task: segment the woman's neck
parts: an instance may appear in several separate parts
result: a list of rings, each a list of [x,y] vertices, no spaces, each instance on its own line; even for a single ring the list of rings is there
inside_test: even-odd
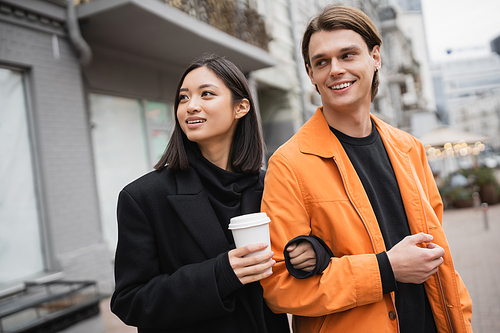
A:
[[[220,144],[218,145],[206,145],[198,144],[198,145],[203,156],[205,158],[213,164],[224,170],[231,171],[229,160],[230,146]]]

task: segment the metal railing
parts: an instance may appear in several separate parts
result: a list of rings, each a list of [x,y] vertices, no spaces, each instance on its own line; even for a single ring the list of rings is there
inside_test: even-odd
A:
[[[103,296],[98,292],[96,281],[53,281],[42,283],[25,282],[22,289],[4,296],[0,297],[0,332],[16,333],[27,332],[56,332],[82,320],[98,314],[99,310],[99,302]]]

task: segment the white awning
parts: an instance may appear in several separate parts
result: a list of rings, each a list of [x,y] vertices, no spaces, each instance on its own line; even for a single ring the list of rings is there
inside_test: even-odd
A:
[[[483,142],[488,139],[488,137],[481,135],[468,132],[451,129],[447,127],[440,127],[433,130],[419,139],[423,144],[435,147],[441,147],[448,143],[454,144],[462,141],[468,144],[473,144],[477,142]]]

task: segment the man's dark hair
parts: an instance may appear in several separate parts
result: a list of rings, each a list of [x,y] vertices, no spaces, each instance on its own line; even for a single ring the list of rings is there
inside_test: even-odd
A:
[[[309,72],[308,67],[311,68],[309,49],[310,39],[313,34],[322,31],[331,31],[339,29],[344,29],[351,30],[357,33],[362,37],[366,44],[370,53],[376,45],[381,46],[382,41],[372,20],[361,10],[349,7],[335,5],[333,6],[328,6],[321,12],[311,20],[305,31],[302,41],[302,54],[307,72]],[[376,71],[373,77],[372,84],[371,101],[373,101],[378,91],[379,81],[378,71]],[[316,89],[319,93],[317,86]]]
[[[249,100],[250,108],[247,114],[239,119],[234,135],[230,152],[229,161],[230,167],[234,172],[255,173],[259,172],[262,165],[263,153],[264,145],[257,113],[250,91],[248,82],[241,70],[234,64],[223,57],[211,54],[207,54],[200,57],[193,62],[185,71],[181,77],[176,92],[174,103],[174,109],[175,127],[165,152],[155,167],[158,171],[166,167],[170,170],[185,170],[189,168],[189,164],[183,140],[189,140],[181,128],[176,114],[180,102],[179,93],[185,78],[192,71],[201,67],[205,67],[214,73],[224,84],[231,92],[233,102],[233,106],[245,99]]]

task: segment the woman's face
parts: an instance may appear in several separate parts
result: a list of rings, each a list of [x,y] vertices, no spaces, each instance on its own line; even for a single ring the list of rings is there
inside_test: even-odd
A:
[[[177,110],[177,117],[181,128],[189,140],[197,143],[202,148],[210,148],[212,145],[217,146],[230,147],[238,119],[247,113],[241,113],[241,103],[234,103],[232,97],[231,91],[226,86],[213,72],[206,67],[200,67],[187,74],[182,84],[179,94],[179,104]]]

